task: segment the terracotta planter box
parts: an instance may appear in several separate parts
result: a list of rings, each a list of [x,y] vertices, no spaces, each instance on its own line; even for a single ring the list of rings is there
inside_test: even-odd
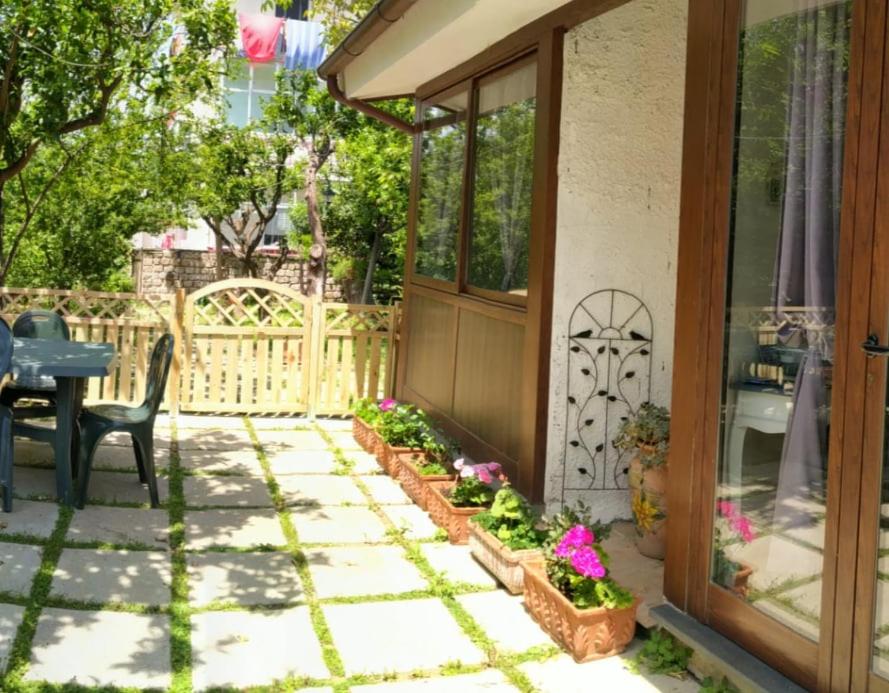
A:
[[[636,624],[636,612],[641,600],[637,597],[632,606],[622,609],[578,609],[548,581],[543,562],[529,562],[524,565],[524,580],[525,604],[534,619],[556,642],[567,650],[578,663],[615,655],[623,652],[634,637]]]
[[[747,565],[741,564],[741,568],[735,573],[732,587],[730,588],[733,593],[744,599],[747,599],[749,592],[749,588],[748,581],[753,572],[753,568]]]
[[[483,529],[477,523],[469,521],[469,545],[472,553],[478,561],[502,583],[511,594],[519,594],[523,592],[524,586],[524,575],[523,562],[541,562],[543,558],[542,549],[513,550],[502,543],[499,539]]]
[[[353,436],[357,443],[367,452],[373,453],[374,445],[374,441],[377,436],[375,431],[371,425],[358,417],[353,417],[352,422],[352,430]]]
[[[422,452],[411,448],[399,447],[394,447],[381,440],[380,451],[377,455],[377,460],[383,468],[392,478],[398,480],[400,465],[399,457],[403,455],[417,454]]]
[[[434,483],[439,483],[452,481],[453,477],[449,475],[424,475],[420,473],[417,462],[422,458],[422,454],[415,453],[399,454],[399,480],[406,494],[423,510],[427,510],[429,506],[428,498],[429,492],[429,484]]]
[[[467,544],[469,537],[469,518],[487,509],[482,507],[462,508],[453,506],[445,495],[454,485],[454,481],[446,482],[429,482],[428,487],[427,501],[428,505],[427,509],[436,525],[442,528],[447,532],[451,544]]]

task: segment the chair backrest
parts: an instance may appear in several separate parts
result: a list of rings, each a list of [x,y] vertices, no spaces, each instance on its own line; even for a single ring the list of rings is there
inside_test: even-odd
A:
[[[13,334],[7,322],[0,317],[0,380],[10,370],[13,351]]]
[[[142,406],[148,409],[152,417],[156,414],[163,399],[165,389],[174,351],[174,339],[171,334],[165,333],[159,339],[153,349],[146,380],[146,390],[145,399]]]
[[[30,310],[20,314],[13,324],[12,332],[15,337],[52,339],[70,341],[70,333],[68,325],[60,315],[51,311],[43,310]]]

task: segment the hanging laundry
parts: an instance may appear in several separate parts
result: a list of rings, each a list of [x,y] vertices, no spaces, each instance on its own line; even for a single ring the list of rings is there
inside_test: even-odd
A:
[[[246,56],[251,62],[267,62],[274,59],[279,40],[280,32],[284,19],[265,15],[258,15],[241,13],[238,15],[243,49]]]
[[[285,66],[289,70],[298,69],[314,70],[322,63],[325,57],[325,46],[323,40],[323,29],[321,24],[316,22],[288,19],[285,28],[286,53]]]

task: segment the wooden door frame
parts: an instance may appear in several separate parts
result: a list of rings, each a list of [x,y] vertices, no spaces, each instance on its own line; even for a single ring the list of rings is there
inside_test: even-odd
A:
[[[870,266],[865,254],[873,221],[874,187],[866,185],[869,173],[875,178],[876,154],[867,150],[878,127],[873,121],[875,90],[877,113],[882,76],[883,36],[879,0],[860,0],[855,4],[847,115],[842,232],[838,276],[836,357],[828,482],[832,492],[828,510],[824,555],[837,557],[824,563],[820,640],[817,645],[710,584],[709,569],[721,412],[727,259],[735,123],[738,41],[742,0],[690,0],[675,343],[671,472],[668,502],[671,509],[664,586],[667,599],[699,620],[714,625],[762,659],[808,687],[821,690],[849,688],[854,586],[838,567],[857,560],[857,507],[862,481],[860,466],[845,463],[861,445],[861,414],[843,393],[864,391],[863,359],[851,354],[866,315],[869,297],[857,295],[868,282],[858,277],[853,293],[853,266]],[[879,41],[879,60],[873,59]]]

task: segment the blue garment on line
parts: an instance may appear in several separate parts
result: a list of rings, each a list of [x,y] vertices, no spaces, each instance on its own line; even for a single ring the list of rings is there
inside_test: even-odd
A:
[[[315,22],[287,19],[285,29],[286,50],[285,65],[286,69],[316,69],[324,60],[326,51],[323,39],[323,29],[320,23]]]

